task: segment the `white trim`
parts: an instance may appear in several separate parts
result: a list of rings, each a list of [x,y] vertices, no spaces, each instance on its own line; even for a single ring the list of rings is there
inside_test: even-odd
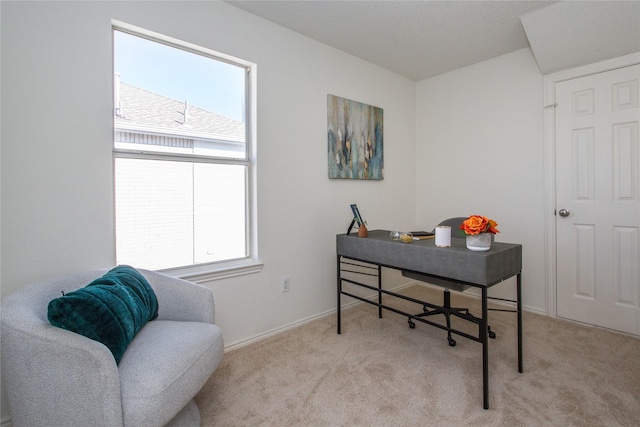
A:
[[[241,341],[236,342],[225,346],[224,351],[225,353],[231,351],[250,345],[279,334],[298,327],[317,319],[319,319],[330,315],[336,312],[335,308],[319,314],[309,317],[266,332]]]
[[[122,158],[156,160],[164,160],[185,162],[192,163],[204,163],[215,164],[238,165],[250,167],[252,163],[244,159],[240,159],[231,157],[227,158],[198,155],[194,155],[189,153],[150,151],[139,149],[113,148],[113,158]]]
[[[209,56],[214,59],[223,61],[233,65],[239,66],[248,69],[252,68],[256,65],[251,62],[198,45],[178,39],[117,20],[113,19],[110,21],[113,29],[133,35],[141,37],[183,50],[188,51],[192,53]]]
[[[268,338],[298,327],[315,320],[331,315],[335,315],[336,309],[334,308],[318,314],[288,324],[282,327],[274,329],[241,341],[226,345],[224,351],[226,352],[238,349],[255,343]],[[411,281],[397,286],[390,290],[394,291],[398,291],[410,286],[417,284],[423,284],[419,282]],[[341,305],[341,309],[343,310],[359,304],[365,304],[362,301],[355,299],[353,301]],[[371,300],[377,299],[378,294],[377,293],[365,298]]]
[[[638,64],[640,63],[640,52],[551,74],[544,76],[544,104],[545,108],[544,123],[544,137],[545,199],[545,223],[546,287],[546,314],[550,317],[557,317],[557,305],[556,296],[557,280],[556,273],[557,269],[556,258],[556,222],[555,211],[556,207],[555,178],[555,85],[560,82]]]
[[[232,143],[236,145],[246,144],[244,136],[236,136],[228,134],[208,132],[204,132],[192,130],[188,130],[174,129],[165,127],[117,122],[114,121],[115,131],[119,131],[143,134],[151,134],[161,136],[186,138],[223,143]]]
[[[224,351],[226,353],[258,342],[296,328],[312,321],[336,314],[336,309],[330,309],[319,314],[312,316],[303,319],[252,337],[245,340],[239,341],[225,346]],[[391,290],[396,292],[405,288],[415,285],[425,286],[430,288],[443,289],[443,288],[423,282],[417,281],[411,281],[395,287]],[[544,311],[534,307],[527,307],[523,306],[523,311],[525,311],[545,316]],[[356,305],[365,304],[365,302],[358,300],[352,300],[354,301],[341,305],[342,310],[352,307]],[[492,300],[492,304],[513,308],[514,304],[497,300]],[[463,292],[463,295],[480,300],[481,296]],[[377,299],[378,293],[366,298],[372,300]]]
[[[544,76],[545,80],[545,90],[547,81],[552,81],[554,84],[558,82],[569,80],[585,76],[604,72],[637,64],[640,63],[640,52],[637,52],[620,57],[595,63],[550,74]],[[550,104],[545,98],[545,106]]]
[[[160,270],[159,271],[165,274],[187,280],[195,283],[202,284],[207,282],[261,272],[264,263],[250,260],[242,260],[240,261],[226,261],[219,264],[205,264],[201,266],[196,265],[179,268]]]

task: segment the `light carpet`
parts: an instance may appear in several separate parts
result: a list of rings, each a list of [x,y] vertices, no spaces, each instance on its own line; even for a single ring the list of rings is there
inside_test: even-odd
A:
[[[321,318],[264,340],[226,353],[220,366],[196,398],[202,417],[202,426],[490,426],[640,426],[640,338],[524,312],[524,373],[517,372],[516,317],[515,313],[489,312],[489,323],[498,337],[489,341],[489,410],[482,409],[482,363],[480,343],[456,336],[457,346],[449,347],[445,331],[420,322],[411,330],[405,317],[386,311],[379,320],[376,307],[362,303],[342,311],[342,335],[336,334],[336,315]],[[401,292],[410,296],[440,301],[443,290],[415,284]],[[479,299],[452,292],[452,305],[470,307],[476,315],[480,310]],[[397,306],[419,312],[421,307],[398,301]],[[458,319],[453,326],[473,332]]]

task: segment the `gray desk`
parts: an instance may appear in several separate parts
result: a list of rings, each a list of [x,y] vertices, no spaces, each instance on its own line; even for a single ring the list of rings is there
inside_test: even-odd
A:
[[[483,408],[489,409],[488,382],[488,301],[487,288],[516,275],[517,298],[515,301],[503,300],[515,303],[516,310],[499,310],[517,312],[518,348],[518,371],[523,373],[522,333],[521,274],[522,264],[522,245],[516,244],[494,242],[491,249],[485,252],[476,252],[467,250],[464,239],[453,238],[451,248],[437,248],[433,239],[417,241],[407,244],[389,239],[389,231],[383,230],[369,231],[369,238],[360,238],[355,234],[337,234],[336,244],[337,262],[337,333],[341,334],[341,295],[346,295],[379,307],[379,318],[384,308],[407,317],[410,326],[414,328],[414,321],[425,323],[478,342],[482,343],[483,365]],[[416,278],[449,289],[461,291],[470,287],[481,289],[482,311],[480,318],[449,307],[438,306],[426,301],[417,300],[383,289],[381,271],[382,267],[400,270],[409,277]],[[427,320],[423,313],[413,314],[401,311],[383,304],[383,294],[422,304],[426,313],[427,307],[434,308],[478,325],[478,335],[476,336]],[[357,272],[344,268],[349,259],[374,265],[377,270],[378,286],[374,287],[358,281],[343,277],[343,271]],[[377,302],[356,295],[343,289],[343,282],[374,290],[379,294]]]

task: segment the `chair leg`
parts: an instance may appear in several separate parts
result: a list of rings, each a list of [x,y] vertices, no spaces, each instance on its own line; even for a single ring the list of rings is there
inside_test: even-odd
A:
[[[456,346],[456,341],[452,337],[451,330],[450,332],[451,327],[450,314],[445,311],[444,313],[446,320],[446,324],[448,329],[447,334],[447,339],[450,346]],[[450,299],[450,291],[447,289],[445,289],[444,294],[444,302],[443,306],[446,310],[451,308]]]
[[[446,325],[449,330],[447,332],[447,339],[450,346],[456,346],[456,341],[452,337],[451,330],[451,324],[450,313],[446,310],[454,310],[466,314],[470,314],[469,309],[461,307],[451,307],[451,294],[449,289],[445,289],[443,296],[443,304],[442,309],[438,308],[429,311],[426,306],[423,308],[424,312],[416,315],[416,317],[425,317],[440,314],[444,314],[446,321]],[[496,335],[494,331],[492,331],[490,326],[488,326],[488,334],[489,338],[495,339]],[[415,323],[409,318],[408,322],[411,329],[415,329]]]
[[[452,335],[450,330],[448,330],[447,333],[447,338],[449,345],[453,347],[454,346],[456,345],[456,341],[452,338]],[[445,313],[447,328],[449,329],[451,328],[450,315],[447,313]]]

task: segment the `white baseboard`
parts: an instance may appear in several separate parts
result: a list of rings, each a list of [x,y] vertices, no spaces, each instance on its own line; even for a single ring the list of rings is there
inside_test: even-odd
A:
[[[523,311],[525,311],[533,313],[544,316],[548,316],[548,314],[546,311],[535,307],[527,306],[523,304]]]
[[[335,308],[327,311],[286,325],[249,338],[245,340],[238,341],[229,345],[225,345],[224,350],[226,352],[238,349],[276,335],[295,328],[312,321],[326,316],[336,312]]]
[[[326,311],[283,326],[252,337],[247,339],[226,345],[224,351],[226,352],[241,348],[292,329],[296,328],[314,320],[322,318],[336,313],[336,309],[331,309]],[[411,281],[395,287],[389,290],[396,292],[413,285],[418,285],[430,287],[435,287],[431,285],[418,281]],[[523,311],[527,311],[546,316],[547,314],[542,310],[531,307],[523,306]],[[342,306],[343,310],[357,304],[364,304],[364,302],[357,300],[353,301]],[[493,304],[512,307],[512,304],[494,299]],[[467,293],[463,295],[470,297],[480,299],[480,296]],[[367,298],[372,300],[377,298],[377,293]]]
[[[335,315],[336,311],[335,308],[326,311],[283,326],[266,332],[247,339],[226,345],[224,349],[225,352],[231,351],[257,342],[303,325],[314,320],[322,318],[331,315]],[[409,282],[404,284],[397,286],[389,290],[398,291],[412,285],[418,283]],[[357,300],[342,305],[342,309],[348,308],[357,304],[364,304],[364,302]],[[377,293],[366,298],[372,300],[377,298]]]

